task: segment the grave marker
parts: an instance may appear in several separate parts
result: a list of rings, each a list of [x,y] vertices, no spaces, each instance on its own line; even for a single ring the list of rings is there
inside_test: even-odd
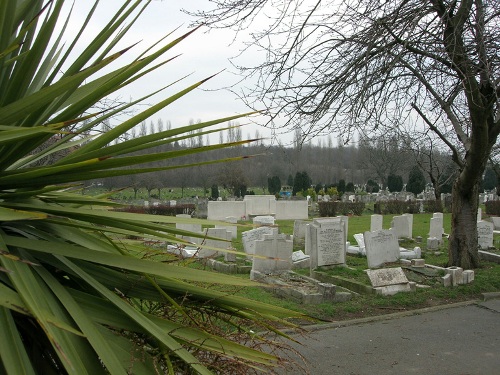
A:
[[[485,221],[480,221],[477,223],[478,241],[479,247],[483,250],[490,248],[488,247],[493,247],[493,233],[494,227],[493,223],[492,223]]]
[[[388,262],[394,262],[398,260],[400,256],[400,252],[397,237],[392,229],[384,230],[373,232],[364,232],[364,239],[367,259],[369,268],[373,268],[378,267]]]
[[[345,233],[345,222],[340,218],[327,218],[314,220],[312,224],[308,225],[306,233],[306,254],[311,255],[311,269],[321,266],[340,265],[345,265],[346,248]]]
[[[269,235],[264,235],[264,239],[255,241],[255,255],[265,257],[265,258],[256,257],[253,259],[252,268],[250,275],[250,279],[255,280],[261,278],[265,275],[280,273],[290,270],[292,267],[292,262],[293,242],[290,235],[280,234],[276,231]]]
[[[371,215],[371,220],[370,231],[375,231],[382,230],[383,228],[383,216],[378,214],[373,214],[375,215]]]

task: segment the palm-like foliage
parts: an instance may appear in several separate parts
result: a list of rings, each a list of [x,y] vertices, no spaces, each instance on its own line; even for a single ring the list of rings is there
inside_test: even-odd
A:
[[[145,164],[232,145],[218,145],[180,151],[149,153],[143,151],[187,137],[195,130],[231,120],[226,118],[112,144],[115,140],[145,119],[203,83],[199,82],[180,91],[104,133],[92,138],[82,136],[90,133],[105,120],[135,103],[127,103],[103,113],[91,113],[91,109],[98,101],[169,61],[158,61],[167,52],[189,34],[158,47],[155,52],[146,51],[131,63],[109,70],[110,65],[128,51],[110,52],[148,2],[124,1],[109,23],[78,57],[71,61],[70,54],[84,27],[67,49],[60,48],[55,30],[64,0],[8,0],[0,3],[0,182],[0,373],[31,374],[70,373],[77,374],[176,373],[182,366],[198,373],[212,373],[194,353],[208,353],[256,365],[273,363],[274,357],[235,343],[208,332],[200,322],[203,317],[218,317],[241,331],[238,319],[269,327],[291,312],[205,288],[202,283],[249,285],[247,281],[171,264],[143,259],[139,256],[144,250],[135,243],[123,241],[124,236],[137,235],[175,242],[175,231],[170,225],[176,218],[131,214],[108,210],[112,203],[101,197],[89,197],[69,192],[80,181],[102,177],[156,171],[167,167],[140,167]],[[39,163],[55,155],[55,163]],[[142,155],[126,156],[143,150]],[[99,73],[107,66],[107,74]]]

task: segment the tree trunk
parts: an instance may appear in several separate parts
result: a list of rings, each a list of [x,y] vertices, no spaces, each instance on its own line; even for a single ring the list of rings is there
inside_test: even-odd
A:
[[[477,233],[477,214],[479,201],[478,190],[478,184],[473,185],[472,189],[462,190],[459,185],[459,177],[454,182],[452,194],[452,206],[451,233],[449,239],[449,266],[457,266],[466,269],[478,268],[480,264],[478,251],[479,249]]]

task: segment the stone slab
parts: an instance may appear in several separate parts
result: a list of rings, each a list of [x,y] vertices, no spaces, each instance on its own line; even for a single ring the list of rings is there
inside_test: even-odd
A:
[[[381,287],[391,285],[404,284],[409,282],[402,268],[398,267],[396,268],[389,268],[373,270],[367,270],[367,274],[373,287]]]

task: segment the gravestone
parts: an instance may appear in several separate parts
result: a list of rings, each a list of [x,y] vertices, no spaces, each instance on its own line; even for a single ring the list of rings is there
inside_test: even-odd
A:
[[[257,216],[253,218],[253,224],[257,226],[271,226],[275,224],[275,218],[272,216]]]
[[[439,244],[441,244],[442,240],[443,230],[443,218],[441,217],[434,217],[430,219],[430,225],[429,238],[436,238],[439,240]]]
[[[383,216],[378,214],[373,214],[375,215],[371,215],[371,220],[370,231],[375,231],[382,230],[383,228]]]
[[[292,267],[292,262],[293,242],[290,235],[280,234],[276,231],[269,235],[264,235],[264,239],[255,241],[255,253],[256,257],[253,258],[252,269],[250,275],[250,279],[257,280],[267,275],[274,274],[278,274],[290,270]]]
[[[478,223],[480,221],[482,221],[482,208],[480,207],[478,207],[477,215],[477,219]]]
[[[308,224],[312,223],[312,221],[299,220],[295,220],[294,223],[293,236],[294,246],[298,246],[302,247],[305,245],[306,229]]]
[[[405,213],[406,214],[401,215],[407,217],[408,221],[408,232],[409,234],[408,238],[413,238],[413,214]]]
[[[346,257],[345,222],[340,218],[324,218],[322,219],[315,219],[312,224],[309,224],[306,233],[306,254],[311,255],[311,269],[321,266],[336,266],[340,265],[345,266],[346,262],[345,257]]]
[[[202,232],[202,228],[201,224],[196,224],[190,223],[188,222],[184,223],[180,222],[182,223],[176,223],[176,229],[183,230],[190,232],[196,233],[200,233]],[[187,235],[177,235],[178,238],[181,238],[187,241],[195,243],[200,243],[201,239]],[[188,219],[192,220],[191,215],[187,214],[179,214],[175,217],[182,219]]]
[[[242,241],[244,250],[246,254],[251,255],[255,254],[255,241],[264,239],[264,235],[268,235],[273,234],[274,231],[278,232],[277,228],[268,227],[264,226],[262,227],[256,228],[242,233]]]
[[[379,267],[389,262],[394,262],[398,260],[400,255],[399,244],[396,235],[392,229],[387,230],[382,230],[374,232],[364,232],[364,239],[367,259],[369,268],[374,268]]]
[[[215,249],[227,249],[231,247],[231,233],[226,230],[222,228],[209,228],[205,230],[208,237],[216,237],[221,239],[217,239],[205,238],[200,245],[200,249],[198,255],[199,258],[204,258],[213,257],[218,255],[218,251]]]
[[[404,272],[400,266],[396,268],[390,268],[374,270],[367,270],[367,274],[369,278],[372,285],[378,294],[387,295],[391,295],[400,292],[407,292],[411,291],[410,284]]]
[[[231,232],[231,237],[232,239],[237,238],[237,226],[235,225],[215,225],[215,228],[225,229],[230,232]],[[223,221],[231,224],[237,224],[238,219],[237,218],[233,216],[228,216],[230,217],[226,217]]]
[[[347,242],[348,236],[348,216],[346,216],[340,215],[336,217],[339,218],[340,218],[342,223],[344,224],[344,238],[345,242]]]
[[[392,221],[391,223],[391,227],[398,238],[411,238],[412,234],[412,228],[411,230],[413,218],[411,215],[411,217],[405,214],[405,215],[398,216],[394,216]]]
[[[356,241],[359,248],[359,252],[364,254],[365,252],[365,250],[364,235],[361,233],[357,234],[354,234],[353,236]]]
[[[488,247],[493,247],[493,233],[494,227],[493,223],[485,221],[480,221],[477,223],[478,241],[478,242],[480,249],[484,250],[490,248]]]
[[[292,253],[292,266],[294,269],[299,268],[310,268],[310,256],[305,254],[302,250],[299,250]]]

